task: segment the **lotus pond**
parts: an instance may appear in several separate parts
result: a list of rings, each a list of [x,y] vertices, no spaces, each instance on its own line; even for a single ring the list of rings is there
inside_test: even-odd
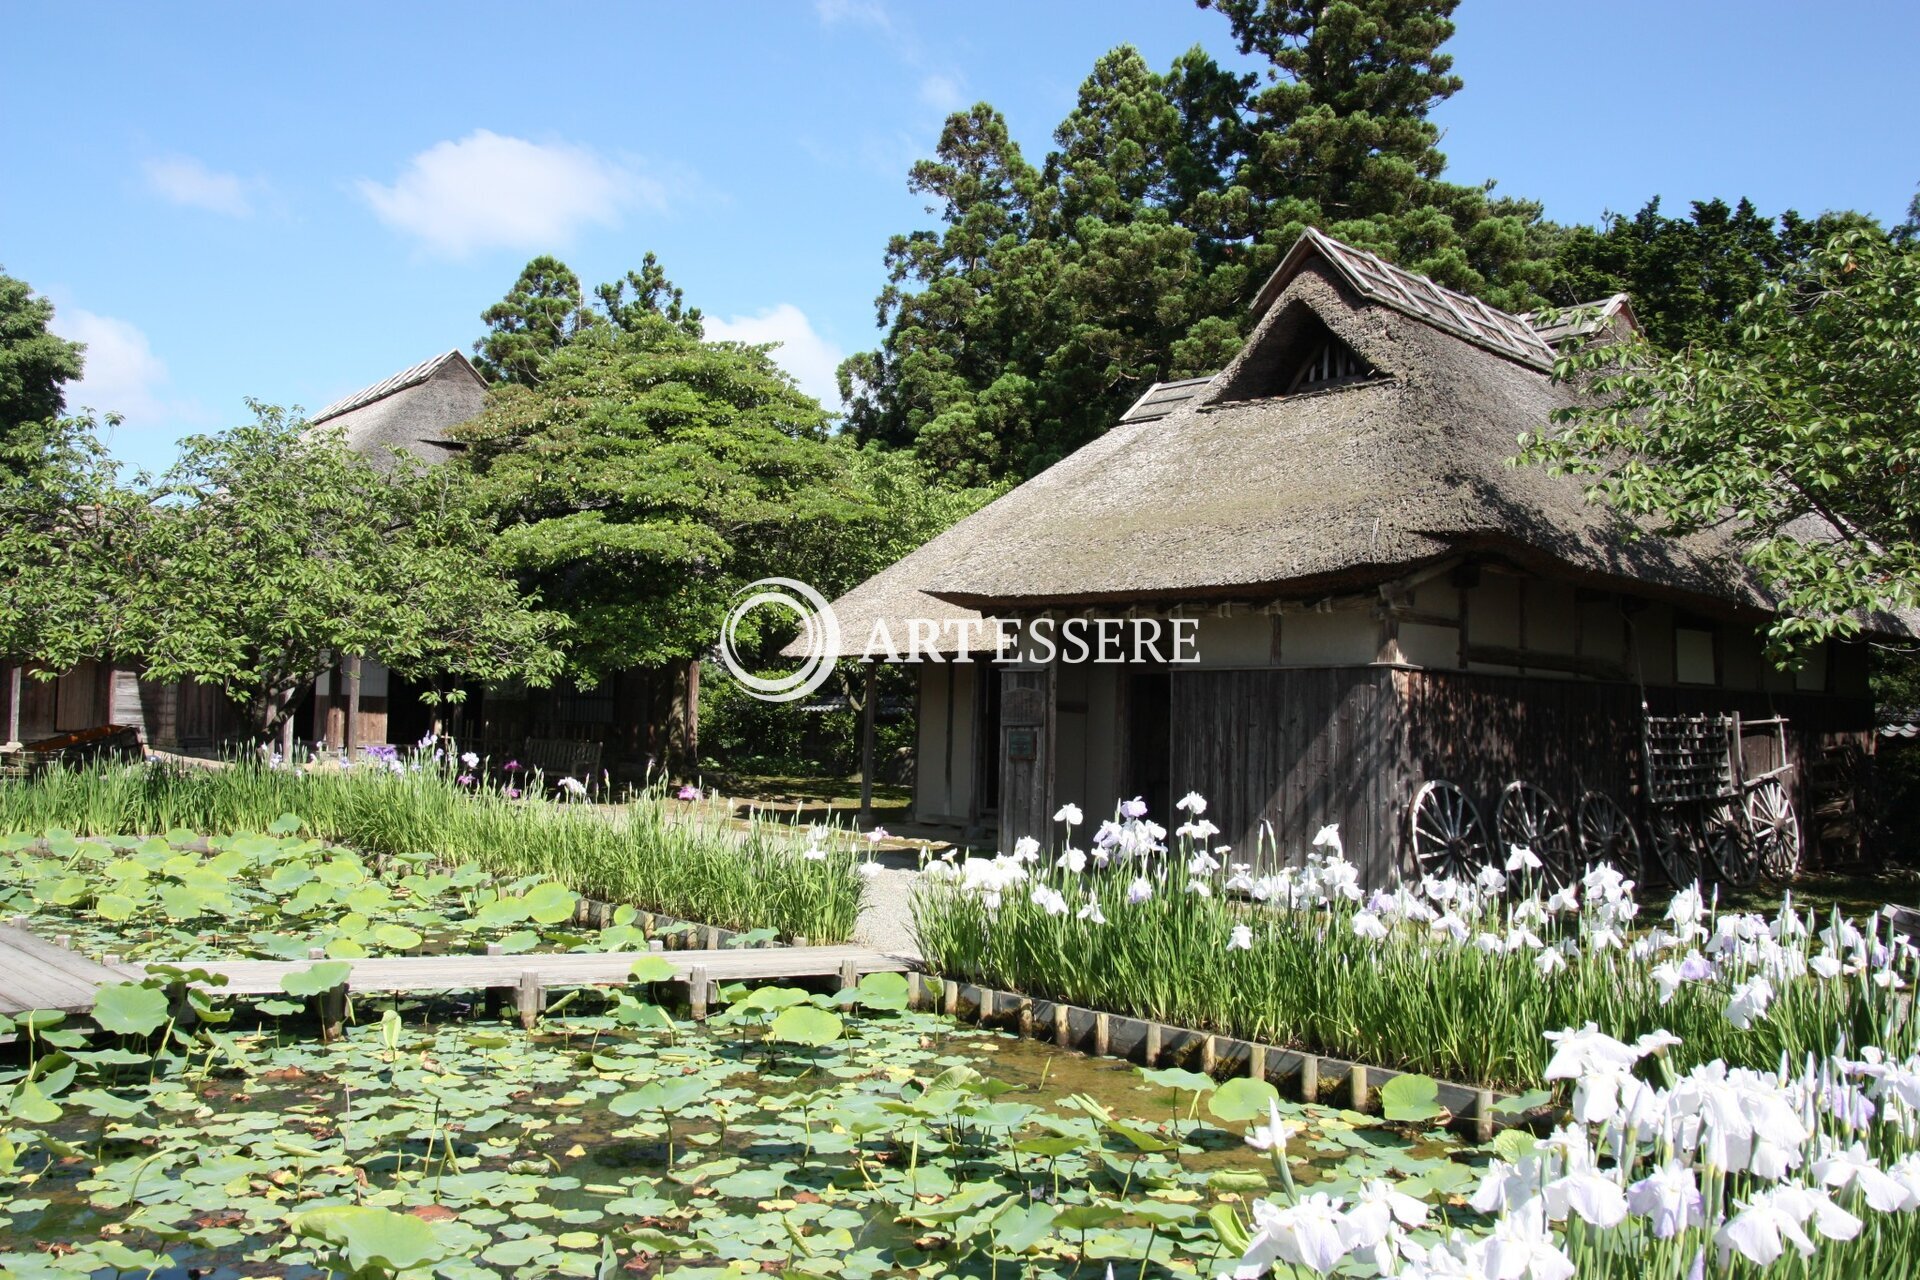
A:
[[[0,837],[0,916],[24,915],[30,928],[45,938],[70,937],[75,948],[90,954],[113,953],[132,959],[194,960],[237,956],[300,960],[317,948],[332,958],[479,951],[492,944],[508,952],[645,949],[649,939],[632,907],[618,910],[608,928],[573,929],[578,896],[560,882],[536,875],[501,880],[474,866],[440,867],[426,854],[403,855],[374,862],[349,849],[291,835],[299,820],[289,817],[271,833],[207,838],[185,830],[147,838],[80,839],[59,830],[40,838]],[[760,941],[773,935],[766,930],[742,941]]]
[[[589,1012],[581,999],[531,1033],[482,1023],[436,1021],[446,1011],[409,1003],[360,1009],[360,1022],[331,1046],[283,1033],[243,1008],[232,1022],[204,1001],[196,1025],[175,1021],[158,987],[106,988],[95,1017],[118,1036],[81,1035],[82,1020],[27,1016],[5,1084],[10,1112],[0,1144],[0,1273],[20,1277],[351,1274],[444,1276],[793,1275],[1100,1274],[1114,1261],[1126,1276],[1208,1274],[1238,1260],[1246,1201],[1266,1191],[1274,1168],[1243,1136],[1278,1111],[1290,1129],[1293,1178],[1335,1193],[1387,1175],[1446,1215],[1477,1179],[1470,1154],[1419,1126],[1279,1101],[1270,1086],[1088,1059],[905,1009],[906,981],[888,973],[835,996],[777,987],[727,991],[728,1007],[703,1026],[676,1020],[627,991]]]

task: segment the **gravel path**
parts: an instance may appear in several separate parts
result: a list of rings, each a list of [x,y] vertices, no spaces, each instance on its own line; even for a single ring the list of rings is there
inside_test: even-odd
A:
[[[917,951],[911,929],[909,903],[914,883],[919,873],[911,864],[904,866],[883,864],[881,868],[867,883],[862,910],[855,927],[855,941],[886,953],[914,955]]]

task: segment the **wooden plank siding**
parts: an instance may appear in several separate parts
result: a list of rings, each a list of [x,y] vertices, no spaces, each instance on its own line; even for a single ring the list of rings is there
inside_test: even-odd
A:
[[[1603,790],[1635,811],[1641,771],[1642,690],[1634,684],[1377,667],[1176,671],[1173,676],[1172,755],[1174,794],[1198,790],[1236,861],[1298,862],[1320,825],[1338,822],[1347,852],[1369,885],[1387,884],[1410,867],[1405,827],[1410,803],[1423,781],[1442,777],[1466,788],[1491,824],[1500,790],[1516,777],[1535,782],[1570,811],[1585,789]],[[1825,695],[1662,687],[1645,691],[1654,714],[1738,711],[1744,718],[1787,716],[1798,770],[1796,796],[1811,864],[1857,857],[1873,727],[1869,700]]]
[[[1398,670],[1393,678],[1404,706],[1407,776],[1413,788],[1429,778],[1445,778],[1467,789],[1491,824],[1501,789],[1517,777],[1536,783],[1569,811],[1586,790],[1601,790],[1635,811],[1642,774],[1642,689],[1630,683],[1556,680],[1457,672]],[[1795,799],[1812,856],[1820,848],[1827,862],[1858,853],[1858,795],[1863,792],[1873,724],[1870,700],[1827,695],[1700,688],[1655,687],[1644,690],[1648,708],[1656,715],[1737,712],[1746,719],[1787,716],[1797,771]]]
[[[1399,856],[1397,816],[1404,809],[1401,710],[1388,667],[1176,671],[1173,675],[1172,778],[1176,796],[1193,789],[1208,798],[1208,816],[1222,831],[1221,841],[1233,845],[1235,861],[1298,862],[1319,826],[1338,822],[1347,851],[1370,884],[1390,881]]]

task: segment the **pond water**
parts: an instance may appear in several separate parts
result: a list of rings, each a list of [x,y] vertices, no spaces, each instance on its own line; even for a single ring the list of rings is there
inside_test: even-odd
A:
[[[314,950],[339,959],[376,955],[477,953],[494,943],[507,952],[644,950],[650,937],[633,908],[622,908],[604,930],[573,927],[578,896],[559,883],[534,876],[504,880],[473,866],[441,867],[424,854],[374,861],[348,848],[281,835],[206,837],[183,831],[142,838],[0,837],[0,916],[26,915],[28,927],[46,939],[65,938],[82,954],[115,954],[131,960],[304,959]]]
[[[1222,1204],[1238,1212],[1277,1182],[1273,1162],[1243,1141],[1251,1117],[1267,1118],[1266,1093],[1079,1055],[869,1001],[764,989],[703,1026],[672,1021],[625,996],[610,1010],[575,1004],[531,1034],[497,1024],[440,1021],[438,1008],[363,1006],[346,1038],[326,1046],[265,1024],[198,1029],[189,1043],[159,1057],[94,1041],[45,1056],[37,1078],[59,1115],[35,1109],[0,1149],[0,1275],[64,1277],[152,1271],[160,1277],[298,1275],[406,1256],[423,1276],[835,1275],[1105,1274],[1210,1275],[1234,1261],[1207,1216]],[[1447,1138],[1328,1108],[1282,1103],[1294,1180],[1337,1192],[1388,1174],[1452,1215],[1476,1157]],[[361,1206],[390,1212],[331,1220],[325,1206]],[[812,1034],[816,1012],[836,1035]]]

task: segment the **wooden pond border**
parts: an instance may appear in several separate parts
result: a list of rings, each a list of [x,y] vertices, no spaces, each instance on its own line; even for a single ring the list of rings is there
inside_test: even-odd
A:
[[[1361,1113],[1370,1110],[1379,1086],[1409,1073],[1156,1022],[912,971],[907,974],[910,1009],[932,1009],[958,1021],[968,1018],[982,1026],[994,1026],[1071,1051],[1132,1061],[1148,1068],[1180,1066],[1218,1078],[1244,1075],[1265,1080],[1302,1102],[1339,1105]],[[1484,1144],[1502,1129],[1532,1126],[1533,1112],[1502,1114],[1494,1108],[1517,1095],[1437,1079],[1437,1102],[1453,1115],[1448,1126]]]

